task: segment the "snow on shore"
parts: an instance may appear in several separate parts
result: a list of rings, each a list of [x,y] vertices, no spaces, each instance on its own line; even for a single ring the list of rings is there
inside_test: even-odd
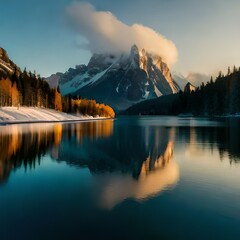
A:
[[[47,122],[68,121],[77,121],[94,119],[96,119],[91,116],[87,116],[79,115],[78,116],[72,115],[65,113],[56,111],[52,109],[48,109],[32,107],[20,107],[19,109],[16,107],[3,107],[1,108],[0,109],[0,123],[7,123],[38,122]]]

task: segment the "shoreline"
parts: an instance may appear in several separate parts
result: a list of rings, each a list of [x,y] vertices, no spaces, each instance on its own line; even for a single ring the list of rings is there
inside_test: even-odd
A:
[[[42,108],[32,107],[22,107],[19,109],[15,107],[2,107],[4,108],[0,108],[0,126],[3,126],[17,124],[21,124],[44,123],[68,123],[85,122],[98,121],[105,120],[114,119],[116,118],[101,116],[78,115],[75,115],[63,112],[60,112],[53,109]]]
[[[6,121],[2,122],[0,120],[0,126],[4,126],[18,124],[26,124],[43,123],[69,123],[86,122],[91,122],[100,121],[111,120],[115,120],[115,118],[86,118],[86,119],[62,120],[53,120],[49,121],[45,120],[27,121],[8,121],[10,122]]]

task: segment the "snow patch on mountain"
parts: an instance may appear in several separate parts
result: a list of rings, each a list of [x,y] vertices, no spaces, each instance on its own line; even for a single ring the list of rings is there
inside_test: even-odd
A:
[[[80,89],[88,85],[92,85],[97,82],[100,78],[104,76],[105,73],[112,67],[114,63],[111,66],[106,69],[98,73],[97,73],[91,77],[88,72],[82,75],[78,75],[64,85],[60,85],[60,90],[62,94],[62,95],[66,95],[70,94],[78,89]]]
[[[173,77],[173,79],[178,85],[183,92],[186,85],[187,85],[188,81],[181,73],[173,72],[172,79]]]
[[[162,94],[158,89],[156,86],[154,86],[154,90],[157,96],[158,97],[162,96]]]

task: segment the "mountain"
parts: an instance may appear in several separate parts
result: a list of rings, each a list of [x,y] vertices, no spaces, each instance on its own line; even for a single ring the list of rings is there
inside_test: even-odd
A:
[[[184,91],[184,89],[188,82],[188,80],[180,73],[173,72],[172,77],[174,81],[175,81],[182,91]]]
[[[190,83],[194,86],[198,87],[202,85],[202,83],[206,84],[209,80],[210,81],[211,76],[205,74],[197,73],[190,73],[185,77],[180,73],[173,72],[172,77],[174,81],[175,81],[182,91],[184,91],[185,87],[188,83]]]
[[[4,49],[0,47],[0,72],[2,72],[8,74],[13,74],[15,70],[15,69],[19,69],[20,70],[14,62],[10,60],[7,53]]]
[[[63,73],[59,73],[59,72],[55,74],[53,74],[49,77],[45,78],[45,79],[48,83],[51,88],[57,88],[59,85],[59,81],[60,79],[63,75]]]
[[[131,49],[129,54],[121,54],[117,55],[105,54],[94,54],[87,65],[78,65],[75,69],[71,68],[59,78],[59,84],[60,90],[62,95],[69,95],[95,99],[99,102],[103,102],[112,106],[116,110],[122,110],[144,100],[156,98],[163,95],[167,95],[178,92],[180,88],[177,83],[173,81],[170,71],[166,63],[164,63],[161,57],[149,53],[143,49],[140,50],[135,44]]]
[[[211,76],[205,74],[197,73],[190,73],[185,77],[180,73],[173,72],[172,77],[173,79],[181,89],[183,91],[184,91],[187,84],[189,83],[193,86],[198,87],[202,85],[202,83],[206,84],[209,80],[210,81]]]

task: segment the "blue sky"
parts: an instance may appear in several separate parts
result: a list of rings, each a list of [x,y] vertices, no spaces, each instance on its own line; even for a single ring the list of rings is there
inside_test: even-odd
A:
[[[220,70],[225,71],[228,65],[233,66],[233,65],[240,66],[240,29],[239,25],[240,21],[240,0],[201,0],[123,0],[119,1],[105,0],[88,0],[99,11],[109,11],[125,24],[130,25],[136,23],[145,25],[155,30],[174,42],[178,50],[178,61],[172,66],[172,70],[183,73],[185,76],[190,72],[196,72],[209,74],[213,74]],[[58,71],[64,72],[70,67],[74,67],[76,64],[87,63],[91,55],[89,51],[81,49],[76,47],[76,41],[79,37],[77,33],[67,24],[65,14],[66,8],[74,1],[70,0],[0,0],[1,19],[0,24],[0,46],[4,48],[8,51],[10,57],[22,68],[26,67],[30,70],[35,70],[43,76],[47,76]]]

